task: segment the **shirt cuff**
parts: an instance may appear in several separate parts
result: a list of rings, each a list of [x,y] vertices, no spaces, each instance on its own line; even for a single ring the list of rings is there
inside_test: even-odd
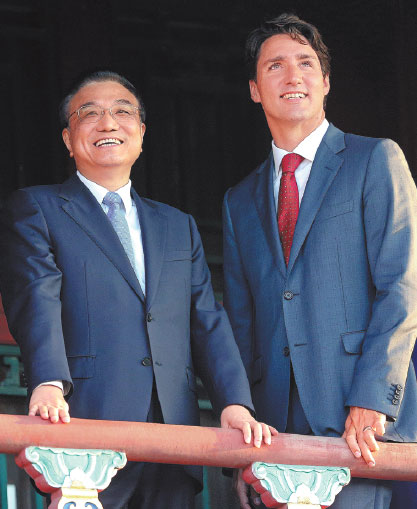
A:
[[[44,386],[48,386],[48,385],[57,387],[61,389],[63,393],[64,396],[65,394],[64,389],[64,385],[62,381],[49,381],[39,384],[35,389],[35,390],[39,387]]]

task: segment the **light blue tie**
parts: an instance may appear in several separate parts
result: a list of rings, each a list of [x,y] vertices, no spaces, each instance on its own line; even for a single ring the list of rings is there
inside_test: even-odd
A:
[[[135,264],[134,255],[131,238],[125,214],[124,206],[121,198],[118,193],[109,191],[103,199],[103,204],[108,207],[107,215],[114,229],[117,234],[134,270],[136,269]]]

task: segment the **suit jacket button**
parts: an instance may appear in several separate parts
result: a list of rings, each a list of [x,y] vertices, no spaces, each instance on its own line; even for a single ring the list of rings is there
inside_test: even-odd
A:
[[[395,394],[393,398],[396,400],[399,400],[400,398],[401,397],[397,394]]]
[[[398,395],[402,392],[400,390],[396,389],[395,392],[396,395]]]
[[[146,315],[146,319],[149,323],[150,322],[154,319],[153,318],[150,312],[149,311]]]
[[[403,387],[399,384],[397,384],[396,389],[400,391],[404,390],[403,389]]]
[[[399,400],[395,399],[393,399],[392,402],[392,404],[397,405],[399,404]]]
[[[286,358],[287,357],[290,355],[290,350],[288,346],[285,346],[283,349],[283,354]]]
[[[284,299],[286,300],[290,300],[292,299],[294,295],[292,291],[285,291],[284,294]]]
[[[144,366],[148,366],[152,365],[152,361],[150,357],[145,357],[141,362],[142,365]]]

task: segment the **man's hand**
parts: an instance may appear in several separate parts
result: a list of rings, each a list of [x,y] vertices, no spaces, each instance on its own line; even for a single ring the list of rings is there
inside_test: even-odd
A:
[[[62,422],[66,423],[70,422],[69,407],[63,396],[62,390],[58,387],[51,385],[43,385],[37,387],[32,394],[29,405],[29,416],[40,415],[41,419],[50,420],[52,424],[57,422],[61,419]]]
[[[264,444],[271,445],[271,435],[278,435],[278,431],[274,428],[263,423],[260,423],[252,417],[248,409],[240,405],[229,405],[222,411],[220,419],[222,428],[229,428],[238,429],[242,431],[245,443],[249,444],[251,441],[253,431],[254,446],[260,448],[263,438]]]
[[[359,407],[351,407],[350,412],[345,423],[345,431],[343,435],[352,453],[358,458],[362,456],[366,463],[371,467],[375,467],[375,460],[371,452],[379,451],[379,447],[375,439],[375,435],[383,436],[385,432],[386,415],[376,411]]]
[[[253,507],[260,506],[262,502],[260,495],[249,485],[242,479],[242,475],[243,469],[235,469],[233,476],[233,487],[237,496],[239,500],[240,506],[241,509],[250,509]],[[276,505],[277,509],[287,509],[287,505],[285,502],[284,504]]]
[[[251,509],[251,503],[256,506],[260,506],[261,500],[260,495],[256,493],[256,491],[242,479],[242,475],[243,469],[235,469],[233,473],[233,487],[236,494],[238,498],[241,509]]]

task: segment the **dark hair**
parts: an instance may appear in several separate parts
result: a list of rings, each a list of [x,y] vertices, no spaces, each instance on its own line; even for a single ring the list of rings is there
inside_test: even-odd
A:
[[[68,127],[68,119],[70,114],[69,109],[69,105],[74,96],[84,87],[92,83],[103,82],[109,81],[118,83],[121,85],[134,95],[138,102],[139,108],[139,115],[141,122],[145,122],[145,107],[141,97],[137,90],[131,82],[119,74],[111,71],[94,71],[80,76],[76,79],[70,88],[70,90],[59,105],[59,112],[60,120],[63,128]]]
[[[249,79],[256,81],[257,75],[257,65],[262,45],[267,39],[275,35],[282,34],[287,34],[302,44],[306,44],[305,38],[317,54],[324,77],[330,75],[330,55],[327,46],[325,45],[319,32],[315,26],[302,20],[294,14],[283,13],[276,18],[263,22],[261,26],[252,31],[249,35],[246,42],[246,62],[249,75]]]

